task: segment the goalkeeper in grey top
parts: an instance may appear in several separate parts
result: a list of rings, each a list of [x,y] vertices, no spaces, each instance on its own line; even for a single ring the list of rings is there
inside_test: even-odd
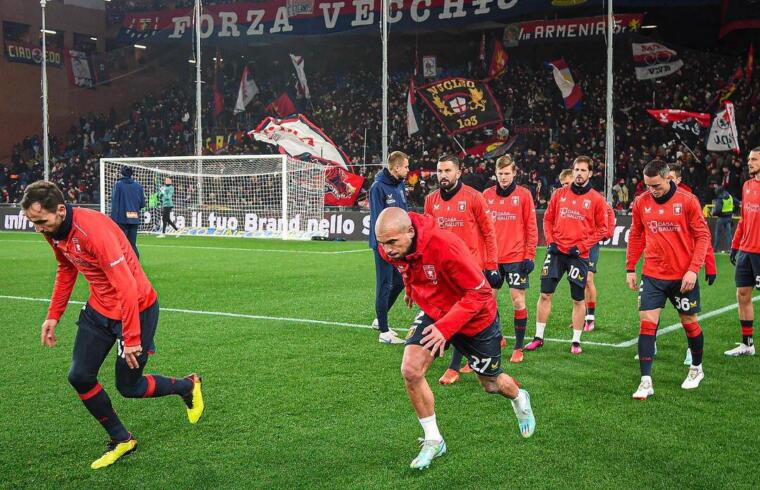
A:
[[[174,186],[172,184],[172,178],[167,177],[159,190],[158,197],[160,203],[162,207],[162,223],[161,234],[158,236],[164,236],[167,224],[173,227],[176,232],[178,228],[171,218],[171,213],[174,206],[173,201],[175,190]]]

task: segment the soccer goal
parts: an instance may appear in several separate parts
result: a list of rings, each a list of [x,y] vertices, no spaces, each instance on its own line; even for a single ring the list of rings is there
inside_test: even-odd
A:
[[[132,158],[104,158],[100,160],[101,212],[110,213],[114,185],[122,176],[122,168],[129,166],[132,170],[132,177],[144,187],[147,205],[142,211],[140,232],[159,232],[162,222],[161,215],[166,193],[162,188],[168,178],[174,188],[171,217],[179,229],[179,234],[196,235],[281,238],[286,239],[308,239],[318,234],[319,223],[324,217],[324,199],[325,177],[323,166],[300,161],[284,155],[237,155],[227,156]]]

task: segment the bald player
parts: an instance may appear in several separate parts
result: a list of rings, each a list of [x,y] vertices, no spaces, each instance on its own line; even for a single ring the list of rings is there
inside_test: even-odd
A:
[[[405,211],[399,208],[387,208],[379,215],[375,230],[381,256],[402,274],[405,287],[405,301],[409,307],[415,302],[420,308],[406,342],[401,368],[407,393],[424,432],[424,437],[420,452],[410,465],[414,469],[428,468],[433,459],[445,454],[447,448],[436,422],[434,395],[424,376],[435,358],[442,356],[448,345],[452,344],[466,356],[482,387],[487,393],[498,394],[509,399],[516,415],[521,435],[526,438],[534,434],[535,424],[528,392],[502,371],[500,342],[502,337],[495,298],[478,262],[469,252],[464,242],[450,232],[437,228],[434,218]]]

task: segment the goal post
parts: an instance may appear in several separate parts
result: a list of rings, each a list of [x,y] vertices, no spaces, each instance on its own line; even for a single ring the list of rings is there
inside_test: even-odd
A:
[[[181,235],[257,237],[292,239],[309,239],[315,236],[321,236],[319,224],[324,217],[324,197],[325,179],[324,166],[295,159],[286,155],[232,155],[228,156],[197,156],[142,158],[104,158],[100,159],[101,211],[109,214],[115,184],[123,175],[122,171],[126,166],[132,168],[132,178],[144,188],[146,206],[141,211],[140,232],[161,232],[163,202],[166,184],[170,178],[173,189],[171,216]]]

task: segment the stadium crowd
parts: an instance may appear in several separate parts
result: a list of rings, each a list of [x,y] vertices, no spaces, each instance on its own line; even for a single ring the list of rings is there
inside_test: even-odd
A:
[[[653,81],[637,81],[629,54],[620,49],[615,67],[615,184],[613,195],[615,208],[623,212],[644,188],[639,176],[644,165],[655,157],[683,163],[684,181],[691,185],[703,203],[713,201],[717,188],[725,188],[735,197],[747,176],[742,155],[707,152],[703,142],[690,149],[679,143],[670,130],[661,126],[645,112],[650,108],[679,108],[703,113],[717,108],[716,97],[744,59],[680,49],[684,67],[676,74]],[[593,184],[600,191],[604,186],[605,94],[604,58],[591,50],[569,49],[563,54],[583,92],[582,109],[567,111],[550,72],[539,55],[514,49],[505,75],[490,83],[505,116],[505,128],[511,132],[510,150],[520,169],[518,181],[530,189],[539,208],[545,207],[559,174],[579,153],[591,156],[595,165]],[[273,149],[248,138],[242,131],[251,130],[268,112],[267,107],[280,93],[289,92],[297,108],[325,131],[348,154],[356,172],[365,175],[367,189],[380,164],[381,96],[376,66],[344,68],[343,72],[314,63],[306,66],[312,98],[308,101],[295,95],[296,78],[289,63],[257,64],[253,72],[261,92],[243,114],[232,114],[243,63],[231,62],[223,67],[224,112],[215,118],[211,83],[205,85],[204,130],[207,135],[226,134],[224,148],[207,148],[206,152],[222,154],[273,153]],[[194,88],[190,82],[147,97],[135,103],[129,113],[84,115],[65,133],[51,138],[51,178],[63,188],[67,198],[78,203],[99,202],[98,158],[103,157],[141,157],[194,154]],[[428,108],[418,103],[420,133],[406,136],[406,98],[410,71],[393,71],[389,89],[389,133],[391,149],[400,149],[412,156],[411,169],[419,171],[408,189],[412,206],[421,206],[424,196],[435,187],[435,161],[441,153],[458,152],[495,138],[496,127],[450,138]],[[17,203],[26,185],[42,177],[42,152],[40,136],[30,136],[15,146],[9,161],[0,168],[0,202]],[[742,149],[756,146],[760,138],[760,84],[757,76],[750,84],[742,79],[733,95]],[[481,190],[493,184],[494,160],[467,155],[463,181]],[[483,77],[483,69],[476,60],[439,70],[438,76],[459,75]]]

